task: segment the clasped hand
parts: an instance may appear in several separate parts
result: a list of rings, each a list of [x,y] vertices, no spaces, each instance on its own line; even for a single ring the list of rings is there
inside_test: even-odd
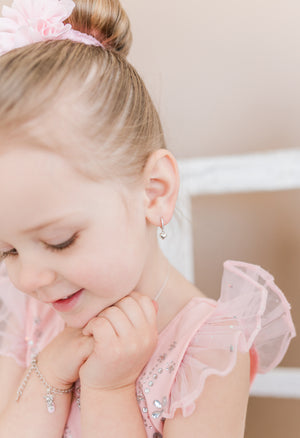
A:
[[[135,384],[136,380],[153,353],[157,343],[156,311],[155,306],[149,297],[136,292],[132,293],[111,306],[105,309],[93,319],[82,329],[67,327],[40,353],[39,360],[41,370],[53,386],[63,388],[68,387],[80,377],[81,385],[95,390],[114,390]]]

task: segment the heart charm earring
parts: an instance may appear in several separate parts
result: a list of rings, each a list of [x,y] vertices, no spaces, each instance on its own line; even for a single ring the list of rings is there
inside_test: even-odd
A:
[[[163,217],[160,218],[161,224],[161,228],[160,237],[163,241],[167,236],[167,234],[165,230]]]

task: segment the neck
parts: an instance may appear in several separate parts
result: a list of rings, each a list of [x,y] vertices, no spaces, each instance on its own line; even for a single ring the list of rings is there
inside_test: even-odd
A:
[[[170,265],[167,259],[162,252],[157,241],[157,246],[155,246],[149,254],[141,277],[136,289],[139,292],[150,297],[153,301],[163,287],[160,295],[157,299],[158,307],[157,322],[158,332],[161,332],[166,326],[185,305],[195,296],[202,295],[200,291],[180,274],[175,268]]]
[[[157,299],[159,301],[160,295],[164,294],[166,288],[168,284],[168,279],[170,272],[170,265],[167,259],[162,252],[157,242],[153,250],[149,252],[142,275],[138,284],[136,288],[138,292],[148,296],[152,299]]]

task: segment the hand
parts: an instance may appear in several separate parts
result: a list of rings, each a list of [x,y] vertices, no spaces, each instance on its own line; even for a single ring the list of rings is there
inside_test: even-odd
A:
[[[52,340],[38,356],[38,366],[41,372],[49,384],[60,389],[68,389],[79,377],[79,369],[84,362],[93,351],[94,341],[92,337],[83,335],[81,328],[66,327],[63,331]]]
[[[83,334],[92,336],[95,342],[93,351],[87,360],[80,369],[80,375],[81,385],[91,389],[102,390],[114,390],[135,384],[136,380],[155,349],[157,342],[156,309],[150,298],[137,292],[132,292],[131,294],[122,299],[114,305],[104,310],[95,318],[90,321],[83,330]]]

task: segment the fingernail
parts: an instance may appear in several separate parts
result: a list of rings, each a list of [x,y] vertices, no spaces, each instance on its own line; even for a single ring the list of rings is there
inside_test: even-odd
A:
[[[159,309],[158,303],[154,300],[152,300],[154,306],[157,314],[158,311],[158,307]]]

